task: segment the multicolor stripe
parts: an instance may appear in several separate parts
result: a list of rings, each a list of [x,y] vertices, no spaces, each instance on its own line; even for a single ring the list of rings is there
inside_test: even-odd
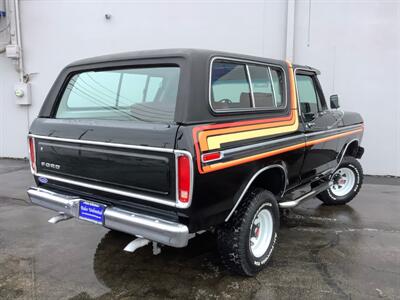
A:
[[[197,165],[200,173],[206,173],[226,168],[291,151],[309,146],[362,131],[362,128],[357,128],[353,130],[330,135],[324,138],[307,140],[303,134],[291,136],[299,129],[299,119],[297,105],[297,100],[293,69],[291,64],[288,62],[288,70],[290,98],[290,111],[288,115],[274,118],[263,119],[197,126],[193,130],[193,137],[195,146]],[[239,147],[232,149],[224,150],[223,144],[237,142],[242,143],[247,140],[261,138],[271,137],[274,136],[274,139],[268,142],[264,142],[262,147],[258,147],[256,143],[252,144],[249,149],[243,149],[244,147]],[[205,153],[211,153],[219,150],[223,155],[222,159],[214,162],[206,163],[202,163],[201,156]],[[278,144],[279,139],[275,140],[276,135],[287,137],[284,148]],[[258,153],[261,149],[262,153]]]

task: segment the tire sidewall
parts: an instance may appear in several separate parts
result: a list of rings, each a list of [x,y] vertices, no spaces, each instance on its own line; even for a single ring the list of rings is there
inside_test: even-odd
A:
[[[327,193],[332,200],[335,201],[345,201],[352,198],[354,196],[353,195],[357,194],[361,186],[361,181],[362,177],[360,171],[356,165],[350,162],[344,162],[339,166],[338,170],[342,168],[347,168],[351,170],[354,173],[355,177],[355,182],[353,187],[346,195],[342,196],[337,196],[333,193],[331,192],[331,188],[327,189]]]
[[[275,199],[271,197],[271,194],[267,191],[259,192],[256,203],[254,201],[251,208],[252,212],[248,212],[253,216],[243,223],[242,229],[245,234],[244,243],[243,247],[246,252],[247,263],[251,269],[251,273],[258,272],[270,259],[277,242],[278,238],[279,222],[279,210]],[[255,217],[263,209],[268,210],[271,214],[273,222],[272,236],[268,247],[263,255],[259,257],[255,257],[252,252],[250,247],[251,227]]]

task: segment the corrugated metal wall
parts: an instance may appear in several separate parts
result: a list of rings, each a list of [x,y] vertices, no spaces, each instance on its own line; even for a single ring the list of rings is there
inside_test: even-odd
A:
[[[295,62],[314,66],[322,71],[321,79],[326,95],[339,93],[343,109],[359,111],[363,114],[367,126],[363,144],[367,148],[363,163],[367,174],[400,175],[400,80],[398,68],[400,63],[400,1],[291,1],[167,1],[117,1],[45,1],[31,0],[21,2],[22,39],[27,73],[38,73],[31,76],[33,103],[29,108],[19,107],[14,103],[13,87],[19,78],[10,60],[0,53],[0,157],[26,157],[26,134],[28,125],[35,117],[48,90],[61,68],[73,60],[108,53],[144,49],[187,47],[216,49],[283,59],[288,55],[293,57]],[[105,13],[111,14],[111,20],[105,20]]]

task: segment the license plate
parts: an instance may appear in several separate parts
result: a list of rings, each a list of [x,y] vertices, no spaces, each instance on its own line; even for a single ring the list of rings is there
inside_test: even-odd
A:
[[[102,225],[104,222],[104,213],[106,206],[104,205],[86,201],[80,201],[79,206],[79,219],[85,220],[91,222]]]

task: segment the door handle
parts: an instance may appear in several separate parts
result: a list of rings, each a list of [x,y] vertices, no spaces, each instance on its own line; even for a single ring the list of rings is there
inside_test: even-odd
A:
[[[306,125],[308,128],[311,128],[315,126],[317,124],[314,122],[307,122]]]

